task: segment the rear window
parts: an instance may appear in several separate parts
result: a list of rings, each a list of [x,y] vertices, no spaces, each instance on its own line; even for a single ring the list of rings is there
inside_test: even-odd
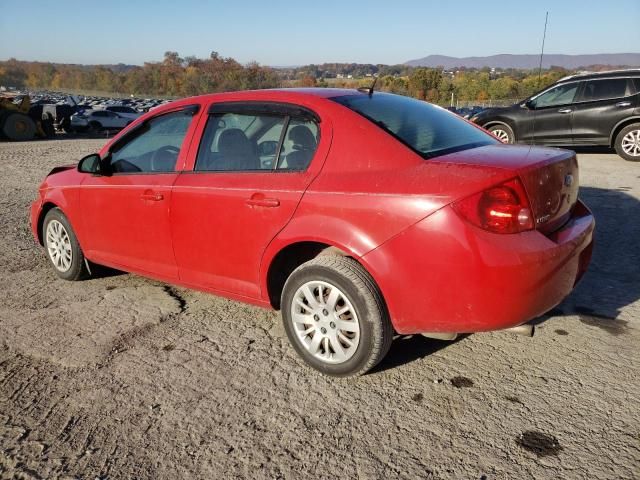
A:
[[[370,95],[352,95],[330,98],[336,102],[345,106],[363,116],[386,131],[419,154],[424,158],[432,158],[437,156],[487,145],[499,143],[496,139],[448,111],[425,102],[402,96],[377,92]]]

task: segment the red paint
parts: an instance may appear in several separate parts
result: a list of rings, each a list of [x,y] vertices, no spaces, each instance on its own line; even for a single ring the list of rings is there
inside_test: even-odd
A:
[[[497,145],[483,147],[425,160],[369,121],[326,97],[359,93],[326,89],[304,89],[225,93],[182,100],[156,109],[137,120],[129,128],[154,116],[188,105],[200,105],[182,146],[175,173],[93,176],[68,168],[46,178],[30,213],[34,234],[39,237],[38,226],[45,204],[57,205],[68,217],[87,257],[94,262],[269,307],[267,273],[272,260],[284,248],[295,243],[313,241],[337,247],[360,261],[380,286],[396,330],[401,333],[432,332],[472,332],[503,328],[523,323],[549,310],[565,297],[588,266],[595,219],[577,199],[577,165],[574,154],[564,150]],[[320,144],[306,172],[193,172],[195,159],[211,103],[241,100],[274,101],[298,104],[314,111],[320,117]],[[535,228],[511,234],[492,233],[462,218],[451,205],[517,178],[518,194],[526,196],[523,207],[531,208]],[[100,150],[102,155],[127,129]],[[567,173],[571,173],[574,184],[564,185]]]

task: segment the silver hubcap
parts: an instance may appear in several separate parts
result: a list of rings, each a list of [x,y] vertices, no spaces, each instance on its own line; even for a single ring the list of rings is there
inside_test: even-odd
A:
[[[355,310],[346,295],[335,286],[323,281],[312,281],[304,284],[295,293],[291,306],[292,319],[294,330],[301,344],[315,357],[324,362],[334,364],[342,363],[350,359],[355,353],[359,344],[360,334],[359,321]]]
[[[640,130],[632,130],[625,135],[622,140],[622,148],[625,153],[631,156],[640,156]]]
[[[496,130],[492,130],[492,132],[498,139],[504,143],[509,143],[510,139],[508,134],[505,130],[499,129],[494,129]]]
[[[72,250],[69,236],[64,226],[58,220],[53,220],[47,225],[46,234],[46,241],[48,253],[56,269],[62,272],[68,271],[71,266],[72,260]]]

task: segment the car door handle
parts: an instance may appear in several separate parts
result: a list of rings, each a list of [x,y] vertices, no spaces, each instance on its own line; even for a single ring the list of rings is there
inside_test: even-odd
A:
[[[139,197],[143,200],[150,201],[162,201],[164,198],[163,194],[154,192],[145,192]]]
[[[279,207],[280,203],[279,199],[275,198],[270,198],[262,196],[255,195],[250,198],[246,199],[245,203],[250,206],[268,207],[269,208]]]
[[[558,109],[558,113],[567,114],[572,112],[572,109],[568,108],[564,108],[559,110]]]
[[[627,107],[631,106],[631,102],[627,101],[623,101],[615,104],[616,107]]]

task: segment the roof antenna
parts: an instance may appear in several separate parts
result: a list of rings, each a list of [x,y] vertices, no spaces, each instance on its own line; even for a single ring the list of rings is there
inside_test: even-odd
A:
[[[357,89],[359,91],[363,93],[367,93],[369,97],[373,97],[372,96],[374,92],[374,88],[378,79],[378,76],[375,76],[373,82],[370,87],[361,87]]]
[[[545,17],[544,33],[543,34],[542,44],[539,63],[538,80],[538,88],[540,88],[541,76],[544,50],[546,35],[548,19],[549,12],[547,10]],[[532,146],[535,140],[535,130],[536,116],[536,112],[535,107],[533,111],[532,134],[530,146]]]

